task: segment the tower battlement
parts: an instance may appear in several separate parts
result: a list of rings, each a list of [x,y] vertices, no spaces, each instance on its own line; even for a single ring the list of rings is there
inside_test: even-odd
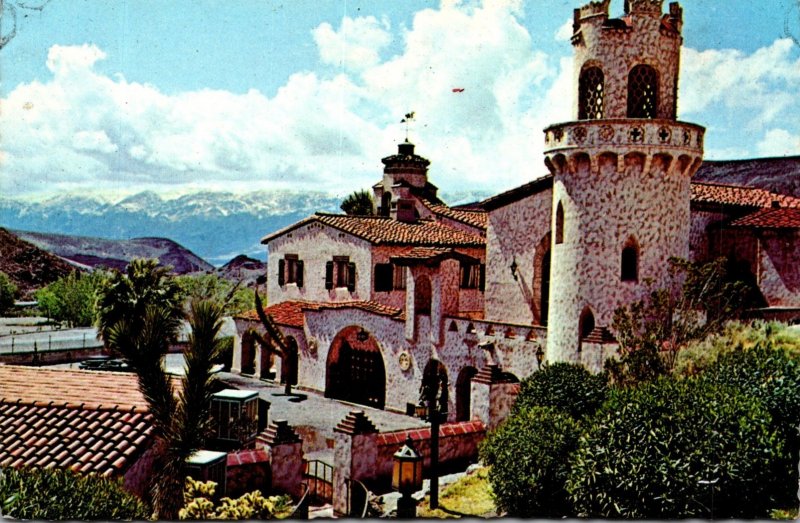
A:
[[[599,17],[604,20],[608,18],[609,14],[609,10],[610,0],[596,0],[574,10],[574,23],[573,25],[576,30],[580,26],[580,22],[590,18]]]
[[[644,14],[660,16],[662,12],[662,8],[663,0],[626,0],[625,3],[624,10],[625,14]]]

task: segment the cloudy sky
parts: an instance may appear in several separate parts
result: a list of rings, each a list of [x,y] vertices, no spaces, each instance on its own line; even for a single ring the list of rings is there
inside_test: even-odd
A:
[[[280,188],[325,190],[341,194],[372,185],[381,175],[380,158],[392,153],[407,131],[400,121],[409,110],[417,114],[409,133],[419,153],[431,159],[431,180],[444,191],[470,189],[492,192],[507,189],[544,174],[542,129],[549,124],[570,119],[572,97],[570,28],[573,9],[583,0],[392,1],[388,0],[214,0],[6,0],[1,34],[17,33],[0,51],[0,197],[40,198],[66,193],[122,195],[149,188],[167,196],[204,189],[235,191]],[[684,0],[685,20],[679,107],[680,118],[707,126],[706,158],[725,159],[800,154],[800,0]],[[623,0],[612,0],[612,16],[621,14]]]

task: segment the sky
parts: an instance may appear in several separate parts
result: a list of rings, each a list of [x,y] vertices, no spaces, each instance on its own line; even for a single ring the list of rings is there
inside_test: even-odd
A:
[[[512,188],[544,174],[542,128],[572,118],[571,12],[585,0],[362,0],[159,0],[5,0],[0,35],[13,36],[0,51],[0,197],[39,199],[70,193],[101,195],[112,200],[145,189],[170,197],[201,190],[248,191],[268,189],[316,190],[342,194],[369,187],[381,178],[381,157],[393,154],[408,132],[419,153],[431,160],[429,179],[444,192],[468,190],[492,193]],[[706,159],[733,159],[800,154],[800,0],[685,0],[678,118],[706,126]],[[611,16],[622,15],[623,0],[612,0]],[[412,110],[416,117],[407,130],[401,119]]]

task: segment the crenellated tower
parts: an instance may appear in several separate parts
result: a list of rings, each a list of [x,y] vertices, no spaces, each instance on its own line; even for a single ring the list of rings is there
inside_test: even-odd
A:
[[[688,258],[690,225],[690,180],[702,162],[704,128],[677,120],[677,92],[683,11],[678,3],[670,3],[668,13],[662,15],[662,0],[626,0],[623,17],[609,18],[609,0],[599,0],[575,10],[572,41],[574,49],[574,121],[551,126],[545,130],[545,163],[554,176],[553,192],[551,285],[548,324],[547,359],[551,361],[579,361],[594,367],[602,364],[603,350],[615,308],[641,298],[647,291],[646,281],[662,287],[667,281],[668,257]]]

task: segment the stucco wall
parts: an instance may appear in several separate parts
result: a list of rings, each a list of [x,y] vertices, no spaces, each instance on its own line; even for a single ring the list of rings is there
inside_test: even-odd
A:
[[[540,324],[539,307],[540,297],[536,295],[534,265],[536,249],[545,235],[550,232],[552,199],[552,190],[548,189],[490,212],[487,229],[487,267],[485,301],[485,318],[490,320],[524,324]],[[514,279],[510,269],[513,261],[517,266],[517,280]]]
[[[758,275],[758,280],[763,294],[770,306],[777,307],[800,307],[800,234],[797,230],[793,231],[783,230],[767,230],[760,233],[760,241]]]
[[[372,263],[370,251],[370,243],[318,222],[312,222],[272,240],[268,245],[267,282],[268,303],[273,304],[288,300],[326,301],[370,300],[372,284]],[[356,263],[356,289],[352,293],[346,288],[334,288],[329,290],[325,288],[326,262],[331,261],[334,256],[348,256],[351,262]],[[279,261],[286,254],[296,254],[304,263],[304,284],[302,288],[293,283],[278,286]],[[334,274],[334,287],[336,282]]]

